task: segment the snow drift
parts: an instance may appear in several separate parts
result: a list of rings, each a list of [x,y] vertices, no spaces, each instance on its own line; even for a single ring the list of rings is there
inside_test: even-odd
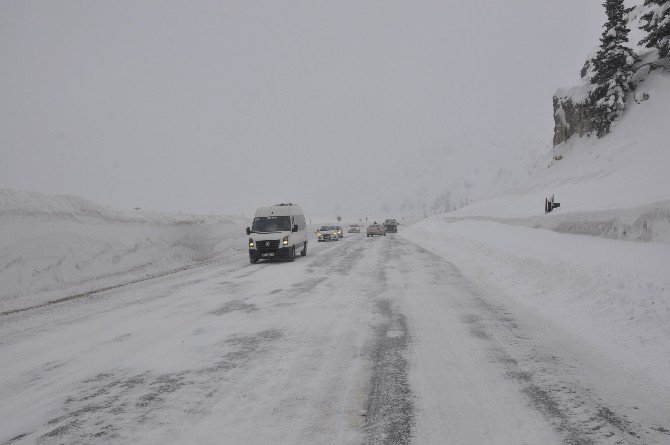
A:
[[[99,205],[76,196],[58,196],[0,188],[0,312],[39,303],[56,295],[62,297],[65,292],[84,292],[132,277],[145,276],[200,262],[204,260],[235,255],[244,250],[244,226],[246,219],[239,217],[202,216],[119,210]]]

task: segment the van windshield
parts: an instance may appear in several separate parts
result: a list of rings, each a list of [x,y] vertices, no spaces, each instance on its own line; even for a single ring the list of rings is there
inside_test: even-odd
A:
[[[287,231],[291,231],[291,225],[290,216],[269,216],[267,217],[258,217],[254,218],[252,225],[252,232],[270,232]]]

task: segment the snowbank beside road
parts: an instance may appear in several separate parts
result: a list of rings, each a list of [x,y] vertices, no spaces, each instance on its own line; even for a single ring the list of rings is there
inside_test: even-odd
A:
[[[495,216],[455,216],[455,214],[445,214],[444,219],[449,222],[468,220],[490,221],[533,228],[549,229],[561,233],[567,233],[630,241],[652,241],[670,243],[670,200],[643,205],[627,209],[597,210],[585,212],[564,212],[558,210],[550,214],[538,214],[526,217],[511,217],[503,218]]]
[[[525,308],[582,340],[586,344],[611,357],[620,357],[623,364],[643,374],[670,375],[670,341],[670,325],[666,322],[670,317],[670,248],[664,243],[636,243],[561,233],[487,221],[466,221],[450,222],[438,215],[406,229],[401,234],[454,263],[467,276],[501,293],[502,299]]]
[[[244,250],[244,227],[247,220],[241,217],[202,216],[119,210],[99,205],[75,196],[58,196],[4,189],[0,189],[0,312],[33,305],[67,293],[87,292],[101,286],[112,285],[129,278],[155,274],[216,257],[236,255]]]

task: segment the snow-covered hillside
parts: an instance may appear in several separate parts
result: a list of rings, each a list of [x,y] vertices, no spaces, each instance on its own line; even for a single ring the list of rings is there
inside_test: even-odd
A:
[[[235,255],[244,249],[244,225],[247,221],[241,217],[202,216],[119,210],[99,205],[75,196],[60,196],[4,189],[0,189],[0,312],[39,303],[69,293],[84,292],[101,287],[139,278],[194,264],[205,260]]]
[[[572,138],[546,154],[543,164],[536,169],[529,180],[448,215],[454,218],[474,217],[497,218],[528,218],[533,226],[540,225],[577,233],[588,233],[578,226],[593,222],[605,223],[618,219],[612,223],[624,230],[626,224],[639,226],[636,233],[646,240],[670,240],[668,231],[670,203],[670,176],[667,171],[670,161],[670,128],[666,123],[670,110],[670,73],[659,71],[651,75],[639,88],[649,94],[649,100],[639,103],[632,102],[622,120],[616,124],[611,134],[599,139],[592,137]],[[562,206],[550,215],[544,215],[544,198],[553,195]],[[647,235],[641,234],[643,224],[646,228]],[[571,230],[569,221],[573,221],[576,225]],[[603,235],[608,236],[607,229],[603,228]],[[631,235],[620,238],[636,239]]]

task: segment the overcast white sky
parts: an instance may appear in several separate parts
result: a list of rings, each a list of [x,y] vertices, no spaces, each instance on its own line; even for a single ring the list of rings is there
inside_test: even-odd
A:
[[[605,14],[599,0],[415,1],[372,0],[316,1],[52,1],[2,0],[0,12],[0,187],[73,194],[116,207],[204,213],[252,213],[258,205],[289,200],[316,207],[318,199],[354,184],[361,175],[380,175],[388,163],[378,155],[393,157],[449,144],[511,142],[518,134],[544,132],[550,142],[553,123],[550,97],[557,87],[575,82],[587,53],[597,44]]]

